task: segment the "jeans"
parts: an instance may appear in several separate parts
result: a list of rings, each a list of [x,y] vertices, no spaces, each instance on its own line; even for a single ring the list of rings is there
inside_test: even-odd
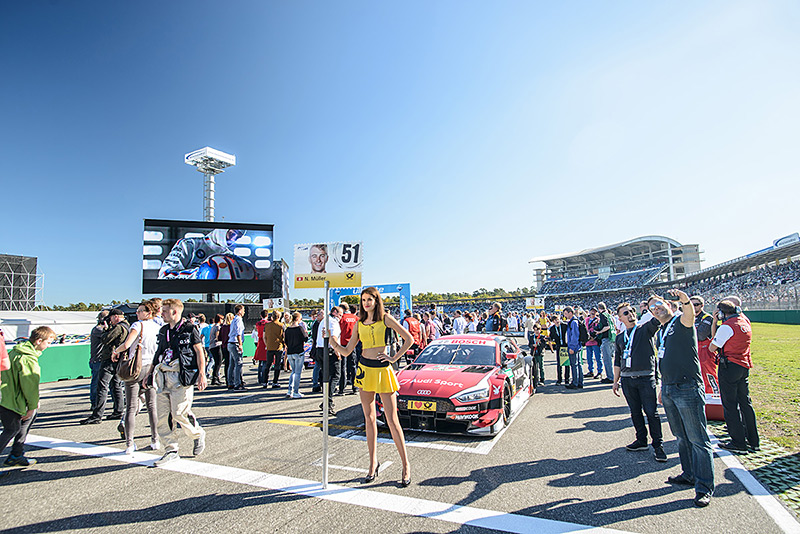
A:
[[[723,405],[725,421],[733,444],[740,447],[750,446],[754,448],[760,446],[760,442],[756,424],[756,418],[749,394],[749,369],[730,362],[725,365],[720,365],[718,369],[718,377],[721,399]]]
[[[594,363],[596,360],[597,366],[597,373],[601,374],[603,370],[603,364],[601,358],[601,349],[600,345],[588,345],[584,348],[586,348],[588,368],[589,373],[594,373]]]
[[[36,413],[29,419],[22,421],[22,415],[15,412],[4,407],[0,406],[0,419],[3,429],[0,435],[0,453],[2,453],[8,443],[13,439],[10,455],[15,458],[23,457],[24,452],[23,446],[29,430],[31,426],[36,418]]]
[[[312,373],[312,388],[317,388],[321,387],[322,360],[319,355],[321,354],[323,350],[322,348],[315,347],[311,349],[311,355],[314,362],[314,365]]]
[[[90,417],[94,419],[99,419],[103,418],[109,390],[111,386],[111,392],[114,399],[114,408],[120,411],[124,404],[124,392],[122,382],[116,379],[116,363],[109,359],[100,362],[97,377],[96,401],[95,406]]]
[[[646,444],[648,434],[643,411],[646,416],[653,448],[661,447],[663,440],[661,421],[657,409],[656,381],[654,376],[641,376],[637,377],[621,377],[622,390],[631,412],[631,416],[636,434],[636,442]]]
[[[296,396],[299,392],[299,388],[302,370],[303,370],[304,354],[300,353],[301,354],[288,354],[287,356],[291,371],[287,393],[287,395],[291,395]]]
[[[713,453],[706,429],[707,422],[705,412],[705,393],[702,384],[691,381],[682,383],[662,385],[662,400],[671,431],[677,439],[678,450],[684,477],[695,482],[696,493],[712,493],[714,488]]]
[[[600,348],[602,356],[602,360],[606,373],[606,378],[613,380],[614,376],[613,365],[613,357],[615,349],[615,343],[606,338],[602,340]]]
[[[239,346],[235,343],[228,343],[229,360],[228,371],[228,385],[236,388],[242,386],[242,353],[239,349]]]
[[[581,361],[581,357],[580,348],[574,353],[569,355],[570,365],[571,370],[572,374],[572,385],[582,387],[583,385],[583,374]]]
[[[96,403],[97,384],[99,376],[99,372],[102,362],[91,362],[90,360],[89,364],[91,372],[90,391],[90,399],[91,409],[94,410]]]

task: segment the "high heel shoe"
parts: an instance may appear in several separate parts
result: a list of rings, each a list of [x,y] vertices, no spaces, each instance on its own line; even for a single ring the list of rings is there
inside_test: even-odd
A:
[[[410,475],[407,477],[405,477],[401,479],[400,486],[404,488],[410,486],[411,482],[411,477]]]
[[[368,473],[365,477],[363,481],[364,484],[372,482],[377,478],[380,466],[380,465],[379,461],[378,463],[375,470],[372,474]]]

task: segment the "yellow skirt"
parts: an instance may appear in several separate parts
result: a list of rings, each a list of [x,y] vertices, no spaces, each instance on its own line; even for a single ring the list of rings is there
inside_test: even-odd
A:
[[[356,375],[354,381],[354,386],[366,391],[378,393],[392,393],[399,390],[399,384],[397,380],[392,366],[380,367],[374,367],[365,365],[359,361],[356,371]]]

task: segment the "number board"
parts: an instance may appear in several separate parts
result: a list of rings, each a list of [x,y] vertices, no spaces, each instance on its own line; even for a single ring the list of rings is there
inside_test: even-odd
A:
[[[326,280],[330,283],[330,287],[360,287],[363,259],[363,242],[329,242],[325,243],[312,243],[295,245],[294,252],[294,288],[322,288]]]

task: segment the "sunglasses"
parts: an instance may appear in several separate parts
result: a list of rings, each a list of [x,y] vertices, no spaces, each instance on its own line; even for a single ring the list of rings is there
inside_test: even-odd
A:
[[[698,302],[693,302],[692,305],[696,307],[698,306],[702,306],[702,304]]]
[[[665,305],[664,301],[658,300],[653,303],[654,304],[649,305],[649,309],[653,310],[654,309],[658,306],[660,306],[664,307]]]
[[[631,310],[626,310],[622,312],[623,317],[624,316],[628,316],[633,314],[635,313]]]

